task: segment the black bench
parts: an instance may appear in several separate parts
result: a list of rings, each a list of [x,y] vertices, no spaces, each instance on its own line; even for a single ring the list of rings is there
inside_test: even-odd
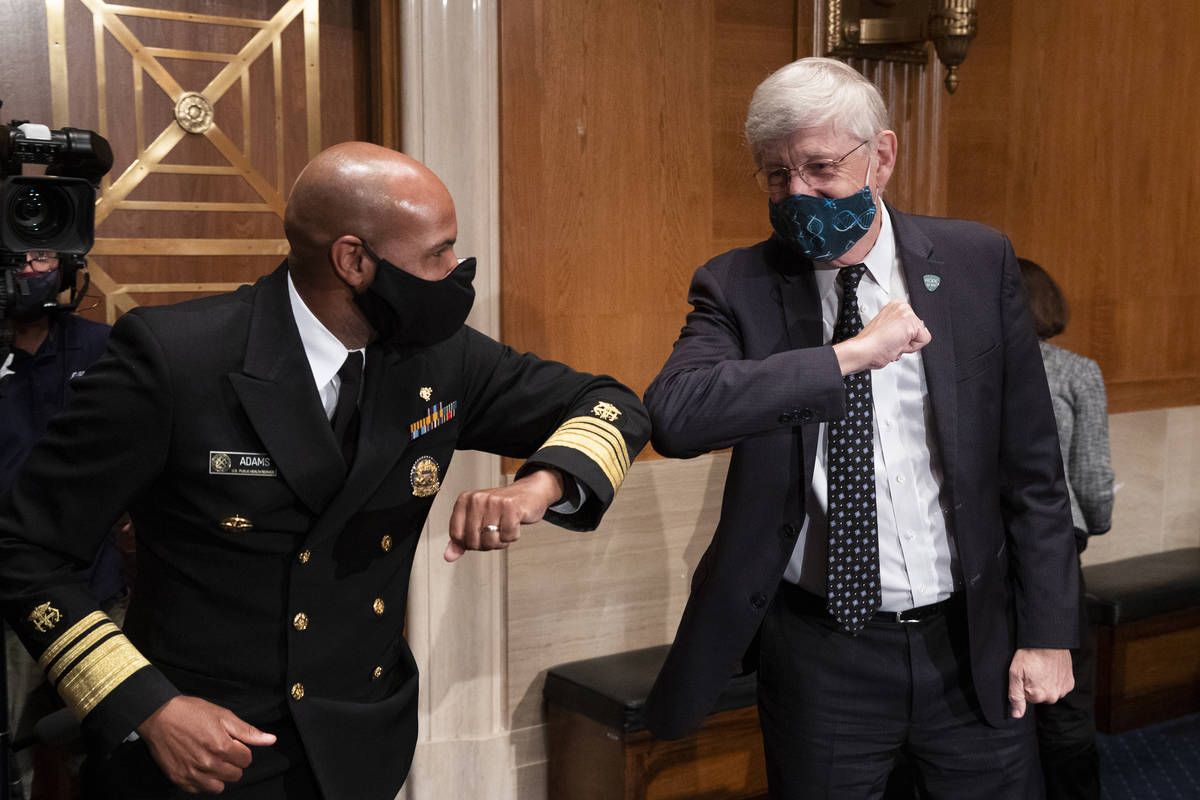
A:
[[[1097,728],[1104,732],[1115,733],[1200,710],[1200,548],[1185,548],[1089,566],[1084,569],[1089,619],[1097,628],[1097,671],[1096,702]]]
[[[678,741],[655,741],[647,731],[642,713],[643,703],[667,654],[667,645],[567,663],[548,670],[543,695],[548,705],[549,797],[577,800],[621,800],[652,797],[667,800],[690,798],[728,798],[734,800],[766,797],[766,777],[756,705],[755,675],[733,679],[719,699],[715,709],[695,735]]]

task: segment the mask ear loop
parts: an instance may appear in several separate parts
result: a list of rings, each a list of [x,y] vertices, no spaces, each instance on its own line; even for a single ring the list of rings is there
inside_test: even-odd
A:
[[[361,246],[370,258],[377,264],[381,261],[375,253],[363,239],[359,237]]]

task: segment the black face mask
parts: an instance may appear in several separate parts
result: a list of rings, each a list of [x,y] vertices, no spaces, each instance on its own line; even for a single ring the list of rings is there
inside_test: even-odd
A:
[[[35,273],[26,277],[18,278],[18,285],[23,282],[27,291],[21,291],[20,287],[13,299],[10,313],[13,320],[21,322],[30,322],[51,313],[46,304],[55,305],[60,286],[60,270],[55,269],[41,273]]]
[[[464,260],[444,278],[432,282],[419,278],[378,257],[364,242],[363,249],[377,263],[374,281],[353,299],[378,335],[379,341],[386,345],[423,347],[433,345],[450,337],[463,326],[473,304],[475,293],[472,285],[477,261],[473,258]]]

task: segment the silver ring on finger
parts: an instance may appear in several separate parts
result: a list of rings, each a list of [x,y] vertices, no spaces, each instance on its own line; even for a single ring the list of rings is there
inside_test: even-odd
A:
[[[498,525],[493,524],[489,524],[483,526],[481,530],[487,532],[498,532],[500,529]]]

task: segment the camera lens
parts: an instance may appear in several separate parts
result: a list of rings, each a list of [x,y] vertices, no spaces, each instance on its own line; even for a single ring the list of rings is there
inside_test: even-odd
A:
[[[49,241],[59,236],[70,225],[72,217],[72,203],[66,193],[56,186],[27,186],[12,195],[9,217],[13,225],[14,233],[31,242]]]

